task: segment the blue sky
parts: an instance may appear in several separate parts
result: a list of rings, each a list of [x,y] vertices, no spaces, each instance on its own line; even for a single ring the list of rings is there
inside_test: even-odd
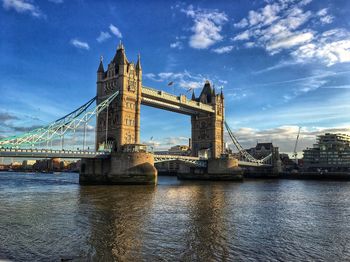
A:
[[[345,0],[330,1],[323,0],[209,1],[180,2],[170,1],[130,1],[36,0],[2,0],[0,10],[0,78],[0,135],[5,136],[51,122],[78,107],[95,95],[96,72],[100,55],[104,56],[105,66],[112,59],[119,41],[123,40],[129,60],[135,61],[140,52],[144,77],[144,85],[180,94],[193,87],[197,95],[207,78],[219,89],[223,88],[226,100],[226,119],[243,145],[247,147],[252,146],[258,141],[272,141],[284,151],[292,151],[298,127],[302,126],[302,131],[299,150],[314,143],[315,135],[328,131],[348,133],[350,101],[350,3]],[[150,143],[150,137],[157,148],[166,148],[176,144],[185,144],[190,134],[190,117],[142,106],[141,121],[141,141]],[[175,83],[173,87],[166,87],[171,80]]]

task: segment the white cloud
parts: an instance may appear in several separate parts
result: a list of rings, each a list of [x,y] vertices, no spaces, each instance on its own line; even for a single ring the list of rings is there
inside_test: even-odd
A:
[[[238,101],[243,99],[247,97],[247,93],[244,93],[244,90],[238,90],[240,91],[232,92],[225,92],[225,96],[228,101]]]
[[[247,26],[249,25],[247,24],[249,24],[247,19],[245,18],[244,18],[239,22],[234,24],[234,27],[239,28],[243,28]]]
[[[324,62],[329,66],[339,63],[350,62],[350,39],[346,39],[348,40],[343,40],[319,45],[313,44],[304,45],[300,47],[300,48],[293,52],[293,54],[298,60],[302,62],[306,59],[310,58],[311,59],[318,59]]]
[[[350,85],[338,85],[336,86],[325,86],[321,88],[332,89],[350,89]]]
[[[158,76],[156,74],[152,73],[147,73],[142,75],[144,76],[144,77],[153,81],[157,82],[161,82],[164,80],[160,78],[158,78]]]
[[[182,42],[178,41],[175,42],[170,44],[171,49],[172,48],[181,49],[183,48],[183,46]]]
[[[214,49],[213,48],[213,52],[220,54],[228,53],[232,51],[234,47],[233,45],[228,45],[230,46],[225,46]]]
[[[153,140],[153,138],[145,141],[145,139],[142,143],[148,145],[146,146],[152,147],[154,151],[167,150],[171,147],[173,146],[180,145],[188,145],[189,139],[188,137],[184,137],[180,136],[179,137],[175,137],[171,136],[173,137],[167,137],[157,140]]]
[[[191,90],[193,89],[197,89],[203,87],[203,83],[205,82],[199,81],[200,82],[196,81],[180,80],[179,85],[181,87],[185,89]]]
[[[334,18],[334,17],[328,14],[328,10],[329,9],[325,8],[317,12],[317,15],[320,16],[320,20],[322,24],[329,24],[333,22]]]
[[[255,45],[255,43],[253,42],[246,42],[245,45],[245,47],[250,48],[254,47]]]
[[[221,85],[227,84],[227,81],[219,79],[218,78],[214,76],[212,77],[204,76],[200,74],[193,74],[185,70],[186,71],[180,72],[162,72],[157,74],[151,73],[144,74],[144,77],[156,82],[162,82],[166,83],[173,82],[173,85],[184,89],[188,91],[192,89],[202,88],[203,87],[206,80],[209,79],[216,83],[218,83]]]
[[[232,40],[236,41],[239,40],[248,40],[250,37],[250,31],[248,30],[245,31],[235,36]]]
[[[307,32],[305,33],[301,33],[295,34],[289,37],[282,39],[279,40],[275,42],[270,43],[266,45],[266,50],[271,51],[278,49],[287,48],[294,47],[292,46],[303,44],[301,43],[309,42],[313,39],[313,35],[311,32]]]
[[[323,17],[321,17],[320,20],[323,24],[329,24],[333,22],[334,17],[329,15]]]
[[[318,60],[324,63],[328,66],[331,66],[338,63],[350,62],[350,33],[344,29],[335,29],[324,32],[322,35],[318,36],[315,42],[303,45],[293,52],[292,53],[296,60],[300,62],[311,60]]]
[[[72,39],[71,42],[71,44],[77,48],[82,49],[89,50],[90,48],[89,44],[86,42],[81,41],[77,39]]]
[[[150,73],[143,75],[147,78],[157,82],[173,82],[173,85],[176,85],[182,88],[187,90],[192,89],[199,88],[203,86],[206,79],[201,75],[195,75],[191,74],[187,71],[177,73],[171,72],[162,72],[157,74]]]
[[[245,41],[250,40],[249,44],[245,43],[243,44],[249,48],[256,46],[265,48],[269,53],[273,54],[278,52],[283,49],[287,49],[293,46],[298,45],[310,40],[312,38],[312,34],[311,30],[295,31],[303,24],[310,19],[311,15],[309,11],[305,12],[298,6],[288,6],[284,3],[275,3],[273,4],[269,4],[257,11],[250,11],[248,16],[249,26],[245,31],[239,33],[231,39],[234,41]]]
[[[158,76],[162,79],[167,79],[173,77],[178,78],[178,76],[181,77],[183,76],[182,72],[181,74],[175,74],[171,72],[161,72],[163,73],[159,73]]]
[[[325,8],[320,10],[316,13],[318,14],[316,15],[323,16],[327,15],[327,11],[328,13],[327,8]]]
[[[122,35],[120,31],[117,27],[112,24],[110,24],[109,28],[112,33],[113,34],[119,38],[122,38]]]
[[[259,47],[264,48],[269,54],[273,55],[285,49],[298,62],[319,61],[329,66],[350,61],[350,32],[344,29],[336,28],[323,33],[310,28],[312,26],[316,24],[329,24],[333,22],[334,18],[329,12],[327,8],[322,9],[315,13],[303,9],[311,0],[298,1],[290,0],[281,0],[273,3],[270,0],[266,6],[257,10],[250,10],[247,17],[242,19],[239,23],[233,25],[237,28],[243,28],[246,30],[237,33],[232,39],[234,41],[241,41],[246,48]]]
[[[228,20],[227,15],[223,12],[219,12],[216,10],[208,10],[198,9],[194,10],[192,6],[190,6],[186,9],[180,10],[185,13],[189,17],[193,19],[194,24],[191,29],[194,34],[190,38],[189,43],[190,47],[197,49],[206,49],[216,43],[222,40],[223,36],[221,35],[222,27]]]
[[[100,34],[96,39],[99,43],[101,43],[105,41],[110,38],[111,38],[111,35],[107,32],[105,32],[101,31]]]
[[[268,25],[270,24],[279,18],[278,15],[279,11],[281,10],[281,6],[279,4],[275,3],[273,4],[269,4],[257,12],[252,10],[248,12],[250,13],[249,14],[248,18],[250,26],[252,26],[260,24],[259,26]]]
[[[21,13],[30,13],[32,16],[37,17],[44,17],[43,13],[41,11],[38,6],[35,6],[32,1],[22,0],[3,0],[3,8],[6,10],[14,9],[16,12]]]

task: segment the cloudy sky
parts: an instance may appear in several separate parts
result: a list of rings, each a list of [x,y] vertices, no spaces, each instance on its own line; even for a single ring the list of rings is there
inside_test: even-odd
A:
[[[104,55],[105,67],[112,58],[119,40],[123,41],[129,61],[135,61],[139,52],[141,56],[145,85],[170,92],[188,94],[188,88],[194,88],[197,96],[205,80],[209,79],[217,89],[223,88],[226,101],[226,119],[243,145],[247,147],[253,146],[256,142],[273,142],[286,152],[292,151],[298,127],[302,127],[299,151],[315,142],[315,135],[326,132],[337,132],[348,133],[350,122],[350,18],[350,0],[282,0],[248,1],[244,0],[226,1],[197,1],[193,2],[157,1],[19,0],[1,0],[0,15],[0,92],[0,137],[19,133],[34,127],[44,125],[68,113],[93,97],[96,91],[96,72],[100,56]],[[185,144],[190,134],[190,117],[142,106],[141,123],[141,140],[149,143],[151,137],[157,148],[166,148],[176,144]],[[175,82],[173,87],[166,86],[169,81]]]

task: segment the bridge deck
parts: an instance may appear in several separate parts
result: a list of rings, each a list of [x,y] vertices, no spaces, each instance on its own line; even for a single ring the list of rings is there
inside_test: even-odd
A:
[[[74,158],[78,159],[85,158],[107,157],[111,154],[108,152],[103,152],[75,150],[61,150],[39,149],[26,149],[4,148],[0,148],[0,157],[11,157],[34,158]],[[159,154],[155,154],[154,159],[155,163],[159,162],[174,161],[181,161],[204,167],[207,166],[207,160],[197,157],[187,156]],[[244,161],[239,161],[239,166],[256,167],[269,167],[272,165],[266,164],[262,164]]]
[[[111,153],[107,152],[82,151],[78,150],[61,150],[39,149],[24,149],[4,148],[0,148],[0,157],[7,157],[40,158],[78,158],[76,159],[85,158],[106,157]]]
[[[269,164],[254,163],[254,162],[243,161],[239,160],[238,162],[239,166],[256,167],[271,167],[271,165]]]

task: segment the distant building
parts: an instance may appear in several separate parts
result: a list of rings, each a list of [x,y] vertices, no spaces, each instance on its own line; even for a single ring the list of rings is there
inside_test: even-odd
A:
[[[191,154],[191,151],[189,146],[185,145],[177,145],[172,147],[168,150],[168,153],[171,155],[178,155],[187,156]]]
[[[273,152],[273,149],[274,147],[272,143],[256,143],[258,144],[254,147],[247,150],[247,152],[255,158],[257,159],[261,159],[269,155]]]
[[[304,153],[303,159],[304,161],[304,166],[307,168],[326,168],[331,170],[336,169],[350,168],[350,136],[345,134],[337,134],[327,133],[324,135],[317,136],[317,141],[312,148],[308,148],[303,151]]]
[[[178,171],[180,166],[180,162],[178,161],[167,161],[165,162],[155,163],[155,167],[156,167],[159,173],[170,174],[174,174]],[[172,147],[167,151],[161,151],[155,152],[155,154],[172,155],[187,156],[191,155],[191,150],[189,146],[187,145],[177,145]]]
[[[14,170],[18,170],[22,168],[22,164],[18,162],[15,162],[11,163],[11,164],[10,168]]]
[[[36,160],[25,160],[22,162],[22,166],[23,170],[32,170],[33,166],[36,162]]]

